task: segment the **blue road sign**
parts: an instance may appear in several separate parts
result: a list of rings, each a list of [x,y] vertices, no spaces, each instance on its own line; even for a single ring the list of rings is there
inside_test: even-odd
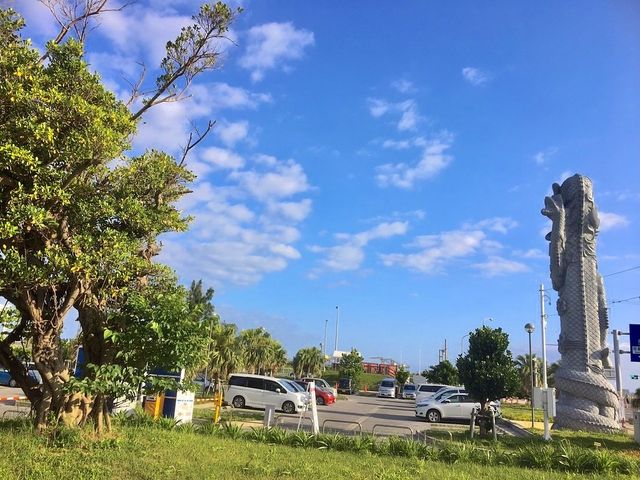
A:
[[[630,343],[631,357],[631,362],[640,362],[640,324],[629,324]]]

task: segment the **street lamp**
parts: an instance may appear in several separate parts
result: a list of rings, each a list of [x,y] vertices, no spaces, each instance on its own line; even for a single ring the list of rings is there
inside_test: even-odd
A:
[[[532,343],[531,334],[535,331],[535,327],[532,323],[527,323],[524,328],[528,334],[529,338],[529,356],[531,379],[531,389],[530,393],[531,411],[531,425],[534,429],[534,409],[533,402],[534,380],[534,370],[532,352]]]

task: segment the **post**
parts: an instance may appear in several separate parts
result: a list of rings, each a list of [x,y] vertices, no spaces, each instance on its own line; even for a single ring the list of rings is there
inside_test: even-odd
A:
[[[325,320],[324,334],[323,349],[324,347],[323,354],[326,362],[326,355],[327,337],[327,331],[328,321],[326,318]]]
[[[547,369],[546,346],[546,326],[545,301],[544,285],[542,283],[539,290],[540,294],[541,322],[542,353],[542,367],[543,389],[546,391],[548,387],[547,378]],[[549,421],[548,407],[543,409],[544,417],[544,440],[549,441],[551,438],[550,434]]]
[[[338,336],[339,316],[339,306],[336,306],[336,321],[335,334],[335,338],[334,351],[338,352]]]
[[[618,394],[619,400],[619,412],[620,418],[623,422],[625,418],[623,395],[622,394],[622,376],[621,367],[620,352],[619,337],[621,334],[620,330],[615,329],[612,331],[613,337],[614,357],[616,388]]]
[[[444,350],[444,359],[445,361],[448,360],[447,340],[445,337]]]
[[[531,428],[535,428],[534,417],[535,419],[534,413],[533,396],[533,392],[535,387],[534,382],[534,366],[532,354],[532,345],[531,332],[528,333],[529,339],[529,348],[531,381],[530,399],[531,403]]]

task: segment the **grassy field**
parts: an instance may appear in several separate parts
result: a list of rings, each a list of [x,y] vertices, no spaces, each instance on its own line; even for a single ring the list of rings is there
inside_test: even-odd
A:
[[[360,389],[363,390],[366,386],[369,391],[377,390],[380,382],[382,380],[389,377],[388,375],[363,373],[360,378]],[[339,377],[339,372],[336,370],[327,370],[322,376],[322,378],[328,381],[331,385],[335,385],[338,381]]]
[[[188,430],[165,430],[157,428],[119,426],[116,434],[99,441],[86,432],[79,434],[65,434],[49,439],[38,437],[26,429],[18,431],[2,426],[0,430],[0,478],[22,480],[77,480],[110,478],[155,480],[172,478],[189,479],[230,479],[247,478],[264,479],[287,478],[316,478],[320,475],[336,479],[401,479],[476,480],[486,478],[501,480],[530,479],[534,474],[537,480],[574,479],[619,479],[621,475],[578,475],[500,466],[486,466],[464,462],[448,463],[395,456],[379,456],[368,452],[352,453],[272,445],[196,433]]]
[[[530,406],[526,405],[506,404],[503,403],[501,406],[502,417],[507,419],[523,421],[531,421],[531,410]],[[543,411],[540,409],[534,409],[534,420],[538,422],[542,422],[544,420]]]

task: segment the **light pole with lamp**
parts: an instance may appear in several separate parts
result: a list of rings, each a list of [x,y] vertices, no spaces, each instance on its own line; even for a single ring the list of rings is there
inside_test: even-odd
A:
[[[465,338],[469,337],[469,333],[466,333],[461,339],[461,351],[460,356],[463,356],[464,352],[464,343],[463,343]]]
[[[534,382],[534,369],[532,353],[532,343],[531,334],[535,331],[535,326],[531,323],[527,323],[524,328],[528,334],[529,338],[529,358],[531,378],[530,403],[531,401],[531,425],[534,429],[534,415],[533,396],[533,392],[535,387]]]

